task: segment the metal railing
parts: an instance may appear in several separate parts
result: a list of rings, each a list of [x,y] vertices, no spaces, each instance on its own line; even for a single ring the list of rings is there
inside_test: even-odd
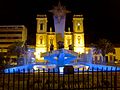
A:
[[[53,90],[55,89],[60,90],[65,89],[63,90],[69,89],[71,90],[75,89],[80,90],[120,90],[120,72],[116,69],[114,72],[111,67],[111,71],[108,71],[106,68],[106,71],[96,69],[98,70],[94,71],[94,67],[91,71],[87,70],[87,71],[83,69],[81,72],[79,69],[75,73],[68,70],[69,69],[68,67],[67,71],[68,72],[64,71],[63,74],[60,74],[60,70],[58,68],[57,73],[54,68],[51,73],[51,71],[52,70],[48,69],[47,73],[44,68],[42,71],[38,69],[36,72],[36,70],[32,70],[32,71],[28,69],[27,72],[23,69],[23,71],[21,74],[20,70],[18,70],[17,74],[13,68],[13,73],[10,73],[10,71],[7,72],[9,73],[5,73],[4,71],[0,73],[0,90]]]

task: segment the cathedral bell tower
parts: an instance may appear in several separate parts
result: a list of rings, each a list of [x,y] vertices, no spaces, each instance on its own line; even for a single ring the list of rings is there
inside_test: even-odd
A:
[[[84,53],[84,32],[83,28],[84,30],[83,25],[83,18],[84,20],[83,15],[74,15],[73,18],[73,40],[74,46],[73,44],[74,48],[74,51],[80,53]]]
[[[36,40],[36,59],[39,60],[40,60],[41,56],[41,52],[42,53],[47,51],[47,16],[45,15],[37,15],[37,19],[36,17],[37,23],[37,27]]]

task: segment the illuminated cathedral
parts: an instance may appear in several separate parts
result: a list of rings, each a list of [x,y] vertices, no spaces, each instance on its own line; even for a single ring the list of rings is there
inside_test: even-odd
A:
[[[37,23],[36,42],[35,51],[36,61],[41,62],[39,61],[44,61],[44,58],[42,57],[46,56],[42,54],[45,54],[43,53],[50,52],[51,45],[53,45],[53,50],[58,50],[58,43],[59,41],[63,42],[64,49],[69,50],[70,50],[70,46],[72,46],[72,51],[77,52],[78,55],[81,55],[83,53],[87,54],[93,49],[90,47],[85,47],[84,31],[83,22],[84,18],[83,15],[73,15],[72,18],[72,28],[68,27],[66,28],[69,29],[65,31],[65,21],[67,16],[65,15],[68,13],[70,13],[70,11],[66,10],[66,8],[59,3],[57,7],[56,5],[52,10],[49,10],[49,12],[53,13],[54,26],[55,32],[51,26],[48,31],[47,27],[48,21],[47,15],[39,14],[37,15],[36,19]],[[110,53],[106,54],[106,56],[108,60],[108,62],[117,60],[118,62],[120,59],[120,49],[118,47],[114,47],[115,51],[115,53]],[[93,54],[92,57],[93,61],[100,61],[102,56],[101,54]]]
[[[54,9],[50,10],[51,13],[52,11],[54,18],[55,16],[54,21],[55,32],[54,33],[51,26],[50,28],[50,32],[47,31],[47,24],[48,20],[47,15],[39,15],[41,14],[37,15],[36,21],[37,19],[37,24],[36,41],[36,59],[39,60],[40,60],[41,56],[41,52],[42,53],[50,51],[50,47],[52,43],[53,47],[54,45],[53,50],[57,50],[58,48],[57,44],[59,41],[63,41],[64,43],[64,49],[69,49],[69,45],[71,45],[73,48],[74,52],[80,53],[84,53],[85,50],[84,37],[83,18],[84,20],[83,15],[73,15],[72,21],[73,25],[73,29],[72,27],[73,32],[72,33],[70,27],[68,27],[68,31],[66,33],[65,28],[65,21],[66,13],[69,13],[69,11],[67,11],[64,7],[60,5],[60,4],[59,2],[58,6],[54,7]],[[56,18],[58,19],[55,19]]]

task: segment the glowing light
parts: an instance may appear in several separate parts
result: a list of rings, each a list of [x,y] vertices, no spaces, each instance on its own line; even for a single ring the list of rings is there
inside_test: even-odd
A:
[[[80,26],[80,23],[78,23],[78,26]]]
[[[41,57],[40,60],[44,60],[44,57]]]
[[[45,65],[40,65],[30,64],[28,65],[20,66],[6,69],[3,71],[6,73],[15,73],[16,72],[23,73],[25,69],[26,74],[27,73],[29,68],[30,71],[34,71],[32,69],[36,70],[37,72],[39,68],[40,72],[43,72],[43,67],[45,69],[45,73],[48,69],[49,68]],[[117,71],[115,70],[120,71],[120,68],[118,67],[117,66],[117,70],[115,66],[109,66],[94,64],[89,64],[87,63],[83,65],[73,65],[74,69],[74,70],[78,70],[78,67],[80,71],[82,71],[84,67],[84,70],[88,70],[88,68],[90,72],[91,71],[93,67],[95,72],[98,68],[100,70],[106,71],[107,68],[108,72],[109,70],[110,72],[112,67],[112,71]],[[64,70],[64,67],[59,67],[60,74],[63,74]],[[55,71],[59,70],[55,67],[57,66],[53,64],[48,65],[48,66],[56,69],[55,70]]]
[[[32,57],[31,59],[34,60],[36,59]]]
[[[54,57],[55,60],[59,59],[57,58],[59,57]]]
[[[54,64],[50,64],[46,67],[49,69],[57,68],[56,67],[56,65]]]
[[[66,10],[66,8],[64,6],[63,7],[59,1],[58,6],[56,6],[51,10],[48,11],[51,12],[60,19],[58,21],[60,22],[60,20],[62,17],[63,16],[67,14],[65,13],[70,13],[70,11]]]
[[[64,67],[59,67],[60,74],[63,74],[64,70]]]
[[[84,70],[88,70],[89,68],[89,66],[84,66]]]
[[[84,53],[84,48],[75,48],[75,52],[77,52],[81,54],[82,53]]]
[[[24,71],[27,72],[29,68],[31,70],[33,68],[34,64],[27,64],[29,65],[19,66],[11,68],[8,68],[3,71],[6,73],[12,73],[16,72],[23,73]]]
[[[48,67],[44,66],[45,65],[34,65],[33,68],[35,70],[40,70],[40,71]]]
[[[64,57],[64,59],[67,59],[69,57]]]
[[[41,52],[42,53],[46,52],[46,49],[44,48],[40,49],[42,48],[37,48],[35,54],[37,60],[40,60],[41,56]]]
[[[31,51],[29,48],[28,51]]]
[[[34,70],[38,70],[38,67],[36,66],[33,67]]]
[[[88,51],[86,51],[86,54],[88,54]]]

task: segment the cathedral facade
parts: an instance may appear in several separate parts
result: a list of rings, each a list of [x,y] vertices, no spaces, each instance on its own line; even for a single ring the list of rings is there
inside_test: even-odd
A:
[[[37,26],[36,41],[36,59],[39,60],[41,59],[41,53],[48,52],[50,51],[50,47],[52,43],[53,47],[54,45],[53,50],[57,50],[58,48],[58,42],[61,38],[62,39],[60,35],[55,32],[53,32],[52,28],[50,28],[50,32],[47,31],[47,21],[48,23],[47,15],[37,15],[37,19],[36,17],[37,22]],[[83,20],[84,20],[83,15],[73,15],[72,22],[73,26],[72,30],[73,28],[73,32],[72,33],[70,29],[68,26],[68,31],[66,31],[68,32],[64,31],[64,36],[63,40],[64,44],[64,49],[68,49],[67,50],[69,49],[69,45],[71,45],[73,47],[73,51],[79,53],[83,53],[85,52],[84,35]]]

